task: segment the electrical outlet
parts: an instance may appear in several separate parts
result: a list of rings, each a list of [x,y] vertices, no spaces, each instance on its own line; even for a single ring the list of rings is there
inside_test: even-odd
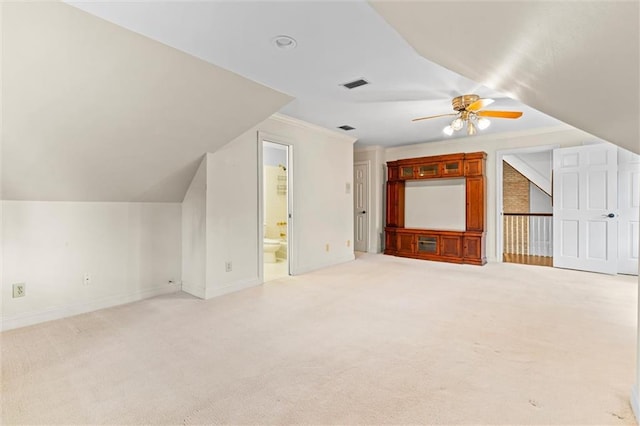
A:
[[[227,261],[226,263],[225,261],[225,271],[227,272],[231,272],[232,270],[232,263],[231,261]]]
[[[27,294],[25,292],[26,284],[24,283],[17,283],[13,284],[13,293],[12,297],[14,298],[23,297]]]
[[[350,247],[351,243],[351,241],[349,240],[347,240],[346,245],[348,247]]]
[[[90,285],[91,283],[91,277],[89,273],[85,273],[83,279],[83,284],[86,285]]]
[[[330,250],[330,245],[327,243],[325,247],[326,252],[329,252]]]

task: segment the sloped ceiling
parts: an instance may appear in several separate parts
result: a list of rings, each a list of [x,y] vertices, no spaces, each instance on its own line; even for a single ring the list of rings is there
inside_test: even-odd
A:
[[[199,160],[205,152],[215,150],[280,109],[290,101],[290,97],[172,48],[119,27],[65,4],[41,2],[26,3],[2,3],[3,58],[2,65],[3,88],[2,171],[3,199],[27,200],[130,201],[181,201]]]
[[[477,1],[371,2],[373,7],[423,56],[481,84],[504,93],[534,108],[603,139],[640,154],[639,66],[640,44],[639,1]]]
[[[295,118],[334,130],[343,125],[355,127],[347,134],[358,139],[357,145],[394,146],[467,136],[465,131],[446,137],[441,130],[451,121],[451,117],[412,122],[412,118],[453,112],[450,99],[461,94],[471,93],[495,99],[492,109],[520,110],[525,113],[520,120],[492,120],[492,125],[481,133],[497,133],[537,128],[563,126],[561,122],[481,85],[422,57],[364,0],[332,1],[319,0],[289,1],[270,0],[256,1],[221,0],[211,1],[142,1],[66,0],[69,4],[138,33],[188,53],[294,97],[280,112]],[[274,37],[282,33],[297,39],[297,47],[292,49],[278,49],[273,42]],[[365,78],[370,84],[349,91],[340,84]]]

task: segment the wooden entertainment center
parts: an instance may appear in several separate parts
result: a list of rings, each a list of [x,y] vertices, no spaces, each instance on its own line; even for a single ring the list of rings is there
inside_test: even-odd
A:
[[[479,265],[486,264],[485,243],[486,201],[486,184],[485,180],[486,152],[475,152],[405,159],[387,162],[388,169],[385,237],[386,245],[384,254],[430,260]],[[442,230],[405,228],[405,183],[410,180],[439,179],[457,178],[465,180],[465,230]]]

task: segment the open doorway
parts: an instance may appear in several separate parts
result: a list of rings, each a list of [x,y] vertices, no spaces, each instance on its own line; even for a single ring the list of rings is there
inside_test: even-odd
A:
[[[497,177],[498,231],[497,240],[498,258],[505,262],[547,266],[553,266],[553,244],[552,171],[552,160],[553,146],[544,146],[497,152]]]
[[[290,194],[290,177],[291,163],[290,154],[291,146],[266,140],[262,140],[262,194],[261,198],[262,206],[262,240],[261,244],[262,256],[263,283],[290,275],[290,207],[291,203]]]

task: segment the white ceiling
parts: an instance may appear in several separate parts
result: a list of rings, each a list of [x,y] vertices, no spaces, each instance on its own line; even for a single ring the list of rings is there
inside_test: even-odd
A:
[[[559,125],[559,121],[425,59],[416,52],[365,0],[346,1],[270,1],[254,2],[236,1],[192,2],[188,1],[166,2],[68,2],[75,6],[110,21],[294,97],[294,101],[282,108],[280,112],[331,129],[346,124],[356,128],[348,134],[358,138],[358,145],[398,145],[444,139],[442,129],[451,119],[443,118],[412,123],[412,118],[428,115],[452,112],[450,101],[453,96],[470,93],[497,99],[490,109],[522,110],[526,114],[519,120],[494,119],[491,127],[483,133],[501,132]],[[298,47],[292,50],[278,50],[272,43],[273,37],[284,34],[295,37]],[[350,91],[339,85],[360,78],[368,80],[372,84]],[[429,38],[429,43],[438,44],[446,33]],[[459,132],[454,136],[464,136],[464,132]]]

